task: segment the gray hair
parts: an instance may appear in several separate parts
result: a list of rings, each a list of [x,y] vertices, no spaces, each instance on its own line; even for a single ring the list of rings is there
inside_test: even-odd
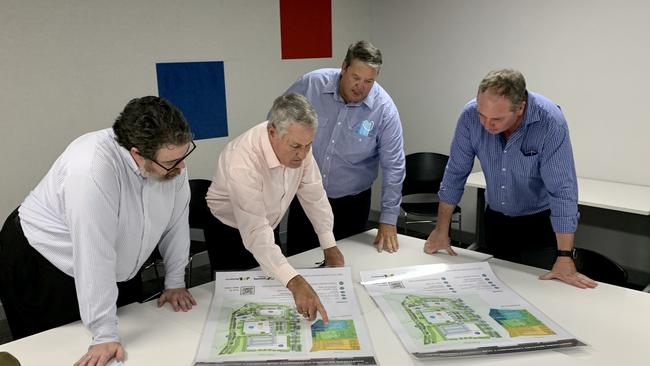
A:
[[[273,127],[277,130],[280,137],[286,133],[288,128],[291,123],[297,123],[309,128],[316,130],[318,122],[316,112],[308,100],[302,95],[295,93],[289,93],[276,98],[270,111],[269,123],[269,127]]]
[[[347,66],[351,65],[352,61],[356,60],[360,61],[377,70],[378,72],[381,67],[382,63],[382,56],[381,51],[368,41],[362,40],[355,43],[351,44],[348,48],[344,61]]]
[[[513,69],[498,69],[489,72],[484,78],[479,85],[479,94],[491,89],[499,95],[505,97],[511,101],[511,111],[515,111],[526,98],[526,83],[522,73]]]

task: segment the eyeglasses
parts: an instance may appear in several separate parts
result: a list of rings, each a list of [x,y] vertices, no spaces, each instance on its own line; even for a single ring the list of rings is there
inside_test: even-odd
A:
[[[196,149],[196,146],[193,140],[191,140],[190,143],[191,146],[189,147],[188,151],[184,156],[179,159],[170,167],[169,168],[158,162],[154,159],[146,158],[151,161],[168,172],[172,171],[175,168],[185,159]]]

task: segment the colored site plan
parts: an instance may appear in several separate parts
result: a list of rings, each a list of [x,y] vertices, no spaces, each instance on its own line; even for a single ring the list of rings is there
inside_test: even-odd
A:
[[[526,336],[543,336],[556,334],[552,330],[529,312],[524,309],[515,310],[511,309],[491,309],[489,315],[495,320],[505,329],[506,329],[511,337]]]
[[[328,350],[359,350],[360,348],[359,341],[356,334],[353,320],[349,319],[345,320],[332,320],[326,327],[321,319],[317,321],[311,326],[312,342],[311,352],[314,352]]]
[[[463,264],[416,266],[361,272],[362,282],[383,313],[390,325],[409,353],[418,358],[462,356],[550,349],[577,346],[581,343],[500,281],[485,262]]]
[[[278,281],[265,275],[259,271],[235,272],[217,272],[215,283],[215,294],[211,304],[194,365],[262,365],[268,366],[292,364],[327,365],[376,365],[371,344],[365,323],[358,306],[349,267],[300,270],[302,274],[318,294],[328,313],[329,321],[327,327],[319,317],[314,321],[305,320],[296,310],[292,294]]]
[[[301,319],[293,307],[282,304],[268,304],[248,303],[232,313],[226,345],[222,348],[219,354],[230,354],[242,352],[271,351],[281,352],[298,351],[302,350],[300,339]]]
[[[301,335],[302,320],[293,306],[282,304],[248,303],[232,313],[229,327],[228,340],[218,354],[228,354],[263,351],[268,352],[302,352]],[[359,350],[360,347],[353,320],[332,320],[326,327],[322,320],[318,320],[311,325],[311,332],[312,344],[310,352],[329,350]]]
[[[500,338],[500,334],[496,331],[460,298],[429,297],[406,295],[402,302],[402,306],[413,322],[414,326],[423,333],[423,345],[451,340],[466,340],[477,339]]]

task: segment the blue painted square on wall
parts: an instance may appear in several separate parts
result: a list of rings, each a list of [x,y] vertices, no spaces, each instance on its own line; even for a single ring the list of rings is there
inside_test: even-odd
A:
[[[208,62],[191,62],[157,63],[156,67],[159,96],[169,100],[181,110],[187,120],[196,140],[227,136],[228,133],[224,73],[224,61],[210,61]]]

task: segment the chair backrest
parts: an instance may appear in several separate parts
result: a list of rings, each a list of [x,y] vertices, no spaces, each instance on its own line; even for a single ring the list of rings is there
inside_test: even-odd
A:
[[[601,254],[591,250],[582,248],[576,248],[575,256],[574,260],[578,271],[594,280],[620,286],[624,286],[627,284],[628,274],[626,270],[618,264],[609,258]]]
[[[191,193],[191,197],[189,207],[189,224],[190,228],[195,228],[202,229],[209,220],[206,219],[210,217],[211,213],[207,205],[206,198],[207,191],[211,184],[211,180],[203,179],[190,179],[189,184]]]
[[[405,157],[406,173],[402,188],[402,196],[413,194],[426,193],[438,193],[449,157],[443,154],[428,152],[420,152],[410,154]]]

